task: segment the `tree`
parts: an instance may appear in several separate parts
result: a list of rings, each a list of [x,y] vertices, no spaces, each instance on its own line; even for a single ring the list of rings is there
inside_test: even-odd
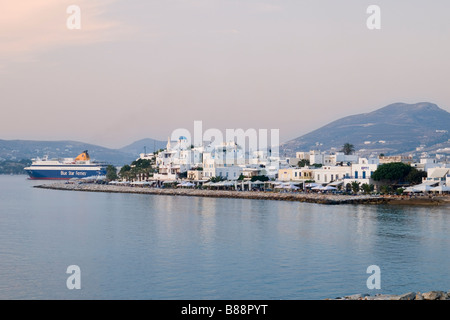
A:
[[[122,178],[127,179],[125,180],[130,180],[132,171],[130,170],[132,169],[130,165],[126,165],[122,166],[119,172],[119,176]]]
[[[270,179],[267,176],[263,175],[259,176],[254,176],[251,178],[251,182],[258,181],[258,180],[261,181],[267,181]]]
[[[377,169],[372,175],[372,179],[376,181],[380,181],[384,180],[390,182],[391,184],[395,184],[406,181],[405,177],[406,178],[413,168],[409,165],[400,162],[396,162],[390,163],[379,165]]]
[[[388,194],[392,191],[392,187],[388,185],[382,185],[380,188],[381,193],[384,194]]]
[[[374,191],[374,186],[373,184],[369,184],[365,183],[361,185],[361,190],[366,194],[368,194]]]
[[[357,181],[352,181],[351,186],[352,190],[354,193],[358,193],[360,190],[360,185],[361,183]]]
[[[351,155],[355,150],[354,145],[349,143],[345,143],[343,146],[342,150],[340,151],[344,152],[345,155]]]
[[[418,170],[415,168],[411,168],[411,170],[405,178],[406,181],[412,184],[418,184],[422,183],[423,178],[426,178],[427,176],[427,172]]]
[[[298,167],[302,167],[309,166],[310,165],[310,161],[307,159],[301,159],[300,162],[299,160],[297,165]]]
[[[117,172],[117,168],[116,167],[112,165],[108,165],[106,169],[106,179],[110,181],[117,180],[118,178]]]
[[[224,181],[226,180],[221,176],[214,176],[216,177],[211,177],[209,181],[214,183]]]

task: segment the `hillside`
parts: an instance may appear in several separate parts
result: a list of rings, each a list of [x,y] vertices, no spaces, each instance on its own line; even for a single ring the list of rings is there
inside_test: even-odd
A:
[[[46,155],[50,158],[54,158],[75,157],[84,150],[88,150],[91,157],[93,159],[110,163],[117,166],[129,163],[136,159],[140,155],[107,148],[96,145],[74,141],[43,141],[21,140],[0,140],[0,160],[15,160],[30,159],[38,157],[42,157]]]
[[[280,151],[289,154],[293,154],[297,151],[308,151],[314,149],[325,151],[334,148],[340,148],[344,143],[348,142],[354,145],[356,150],[360,150],[366,153],[372,153],[397,154],[414,151],[420,147],[432,150],[432,146],[447,142],[450,138],[450,113],[431,103],[425,102],[413,104],[399,103],[392,104],[369,113],[354,115],[339,119],[307,134],[287,142],[281,145]]]
[[[146,150],[147,153],[151,153],[160,149],[162,149],[166,148],[167,142],[155,140],[150,138],[145,138],[147,139],[142,139],[135,142],[131,144],[121,148],[119,150],[125,153],[129,153],[133,154],[138,155]]]

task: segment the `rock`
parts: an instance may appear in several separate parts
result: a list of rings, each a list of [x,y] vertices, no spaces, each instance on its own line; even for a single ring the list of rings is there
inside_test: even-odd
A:
[[[352,295],[346,296],[344,298],[347,300],[361,300],[366,297],[370,295],[367,294],[356,294]]]
[[[424,293],[422,294],[424,299],[427,300],[439,300],[442,295],[447,295],[444,292],[440,291],[429,291],[431,292]]]
[[[440,300],[450,300],[450,292],[445,293],[444,291],[442,295],[441,294]]]
[[[424,297],[423,296],[419,291],[416,295],[415,300],[424,300]]]
[[[397,300],[397,296],[393,295],[385,294],[377,294],[370,300]]]
[[[400,298],[397,300],[414,300],[416,296],[416,293],[414,292],[408,292],[410,293],[406,293],[398,296]]]

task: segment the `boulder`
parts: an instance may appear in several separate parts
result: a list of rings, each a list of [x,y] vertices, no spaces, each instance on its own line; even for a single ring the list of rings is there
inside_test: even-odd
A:
[[[442,291],[431,291],[422,294],[424,299],[427,300],[439,300],[442,295],[447,295]]]
[[[400,298],[397,300],[414,300],[416,296],[416,293],[414,292],[410,292],[408,293],[402,294],[398,296]]]

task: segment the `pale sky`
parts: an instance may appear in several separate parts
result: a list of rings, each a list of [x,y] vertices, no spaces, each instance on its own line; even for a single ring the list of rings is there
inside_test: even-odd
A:
[[[411,103],[429,101],[450,112],[450,2],[446,0],[423,1],[419,0],[373,1],[351,0],[157,0],[0,0],[0,94],[1,100],[0,139],[61,140],[69,139],[118,148],[143,138],[165,139],[177,128],[193,129],[194,120],[203,120],[203,128],[279,129],[281,142],[297,137],[344,116],[372,111],[394,102]],[[366,25],[368,6],[374,4],[381,8],[381,30],[369,30]],[[70,16],[66,10],[72,4],[81,8],[81,29],[69,30],[65,24]]]

